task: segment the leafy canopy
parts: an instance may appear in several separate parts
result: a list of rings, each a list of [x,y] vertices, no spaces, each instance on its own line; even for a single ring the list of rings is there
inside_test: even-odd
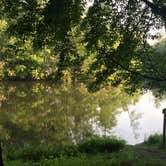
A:
[[[91,56],[91,62],[86,73],[87,78],[91,80],[89,88],[93,90],[96,90],[111,81],[111,84],[115,86],[123,82],[126,85],[127,89],[134,90],[142,86],[143,77],[145,79],[156,81],[166,81],[165,77],[162,78],[163,74],[159,75],[157,73],[152,75],[147,64],[149,55],[152,56],[152,52],[150,47],[147,42],[147,38],[149,37],[149,30],[153,28],[160,28],[166,23],[166,4],[164,0],[155,0],[151,1],[147,0],[95,0],[91,7],[87,7],[88,1],[82,0],[10,0],[1,0],[0,3],[1,7],[0,12],[1,18],[6,20],[8,26],[7,29],[8,36],[14,36],[23,41],[31,40],[33,44],[33,48],[43,49],[46,47],[51,47],[58,55],[59,63],[58,61],[57,79],[60,79],[63,75],[63,70],[66,70],[66,67],[71,68],[81,66],[86,58]],[[83,59],[78,52],[78,47],[71,42],[78,39],[78,33],[80,33],[79,46],[85,47],[87,52],[84,53]],[[78,29],[73,33],[73,29]],[[73,62],[73,56],[75,60]]]

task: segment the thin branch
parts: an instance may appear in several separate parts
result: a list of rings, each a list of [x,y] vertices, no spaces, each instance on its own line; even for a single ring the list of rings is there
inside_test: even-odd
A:
[[[143,74],[137,71],[126,67],[121,64],[114,59],[112,57],[112,61],[115,63],[124,70],[130,73],[140,76],[140,77],[155,81],[163,82],[166,81],[166,78],[159,78],[148,75]]]

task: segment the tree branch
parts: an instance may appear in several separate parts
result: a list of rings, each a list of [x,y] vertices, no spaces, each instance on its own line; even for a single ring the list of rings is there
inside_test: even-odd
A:
[[[142,0],[147,6],[151,8],[152,12],[156,15],[158,15],[162,17],[162,21],[163,19],[166,24],[166,7],[162,7],[149,1],[150,0]]]
[[[166,83],[166,78],[159,78],[144,74],[141,73],[137,71],[124,66],[124,65],[121,64],[114,59],[112,57],[112,61],[116,64],[122,69],[132,74],[134,74],[143,78],[155,81],[164,82],[165,81]]]

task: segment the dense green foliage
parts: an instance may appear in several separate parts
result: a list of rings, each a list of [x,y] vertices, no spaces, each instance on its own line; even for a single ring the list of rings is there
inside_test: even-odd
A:
[[[0,2],[1,7],[0,12],[1,20],[0,24],[1,42],[0,46],[1,64],[0,74],[1,79],[26,80],[32,80],[51,79],[56,81],[61,80],[72,82],[85,80],[89,82],[88,86],[91,91],[97,90],[109,84],[116,87],[120,84],[124,84],[127,91],[132,92],[140,88],[160,88],[159,84],[165,83],[165,77],[164,68],[160,65],[160,61],[165,62],[164,58],[155,54],[157,54],[146,41],[149,35],[149,30],[153,28],[159,28],[163,26],[165,22],[165,14],[166,9],[164,0],[154,0],[151,2],[147,0],[118,0],[115,4],[114,0],[105,0],[103,1],[95,0],[89,8],[88,1],[78,0],[73,1],[65,0],[45,0],[47,1],[31,0],[22,1],[16,0],[6,0]]]
[[[119,140],[114,138],[106,137],[100,137],[98,136],[88,140],[85,139],[83,144],[81,143],[76,144],[78,145],[60,145],[62,144],[56,145],[39,145],[29,146],[22,148],[17,149],[17,150],[14,148],[7,148],[8,153],[7,151],[6,158],[9,160],[14,160],[21,159],[25,161],[30,161],[28,160],[37,161],[42,159],[57,158],[55,157],[68,156],[68,157],[75,156],[80,156],[81,153],[91,153],[89,154],[96,153],[102,153],[113,152],[118,151],[124,148],[125,144],[126,143],[122,140]],[[86,148],[88,148],[91,150],[86,151]]]
[[[84,146],[83,148],[76,145],[65,145],[61,146],[53,145],[49,145],[28,146],[23,148],[17,149],[10,149],[10,151],[6,151],[4,157],[6,166],[23,166],[21,165],[30,166],[79,166],[77,165],[84,166],[140,166],[164,166],[166,163],[166,159],[159,155],[163,154],[165,157],[165,151],[157,148],[155,149],[148,145],[148,152],[145,145],[127,146],[124,147],[124,143],[121,141],[107,137],[104,138],[100,137],[100,146],[104,148],[108,145],[108,147],[114,146],[115,144],[119,143],[123,148],[119,151],[119,149],[113,149],[118,151],[109,153],[108,152],[98,151],[99,142],[94,141],[94,137],[91,141],[89,139],[88,142],[92,142],[87,144],[89,148],[94,149],[94,151],[88,152],[88,154],[84,152]],[[99,138],[97,136],[97,141]],[[161,154],[157,153],[160,152]]]
[[[97,137],[93,137],[80,143],[78,147],[79,151],[83,153],[97,153],[101,152],[104,153],[117,151],[123,148],[125,144],[125,141],[123,140],[117,140],[117,138],[102,137],[96,136]]]
[[[34,162],[30,161],[28,162],[24,162],[20,160],[13,161],[9,161],[5,162],[5,165],[8,166],[23,166],[21,165],[28,166],[79,166],[77,165],[84,166],[122,166],[126,165],[133,166],[165,166],[165,161],[157,159],[150,159],[148,160],[145,158],[140,157],[131,151],[132,152],[127,151],[127,152],[124,151],[117,154],[115,154],[111,156],[107,154],[91,155],[89,156],[83,155],[79,157],[70,158],[66,157],[62,157],[57,159],[48,159],[42,160],[39,162]]]
[[[147,138],[148,139],[144,141],[145,144],[150,145],[156,145],[161,146],[162,144],[162,138],[163,138],[161,134],[155,134],[150,136]]]

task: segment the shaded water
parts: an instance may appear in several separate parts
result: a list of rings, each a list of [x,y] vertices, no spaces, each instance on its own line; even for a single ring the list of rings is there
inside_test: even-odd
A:
[[[66,143],[77,142],[84,138],[88,137],[94,134],[103,135],[114,135],[123,138],[130,144],[135,144],[143,141],[144,137],[156,132],[161,132],[162,126],[162,116],[161,112],[157,111],[154,105],[152,105],[154,99],[149,99],[149,103],[145,102],[148,97],[146,93],[140,100],[133,105],[134,99],[123,92],[121,92],[120,88],[114,89],[107,89],[93,94],[89,94],[84,86],[82,85],[72,87],[68,86],[56,86],[50,83],[16,82],[6,82],[4,83],[0,83],[0,134],[4,144],[24,145],[32,143]],[[148,104],[150,104],[150,108]]]

